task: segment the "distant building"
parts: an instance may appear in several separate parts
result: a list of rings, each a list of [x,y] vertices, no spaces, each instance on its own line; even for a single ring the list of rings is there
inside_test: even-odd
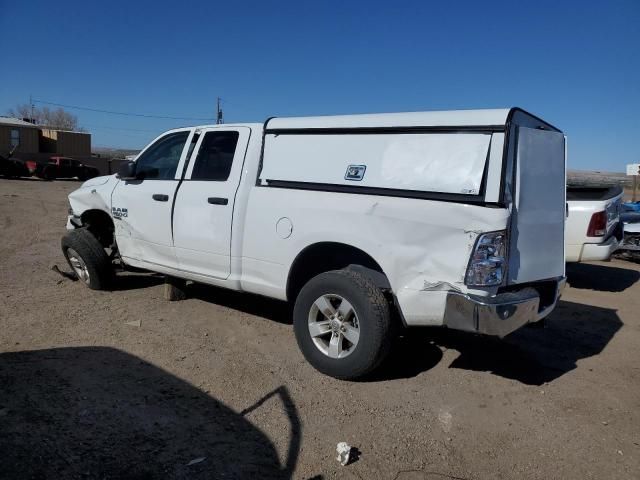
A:
[[[91,156],[91,134],[82,132],[65,131],[46,128],[41,128],[40,149],[41,153],[54,153],[60,156],[79,157]]]
[[[0,116],[0,154],[5,155],[15,147],[15,153],[34,154],[39,153],[39,142],[40,130],[36,125],[19,119],[8,117],[4,117]]]
[[[33,157],[38,158],[51,154],[76,158],[82,158],[91,157],[91,133],[58,130],[36,125],[20,119],[0,116],[0,154],[6,154],[16,145],[15,156],[21,158]]]

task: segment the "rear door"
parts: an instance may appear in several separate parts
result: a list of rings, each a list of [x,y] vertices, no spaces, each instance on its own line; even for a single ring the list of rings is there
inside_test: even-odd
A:
[[[239,184],[250,133],[250,127],[211,127],[200,131],[200,136],[191,156],[185,178],[177,192],[173,220],[174,245],[180,270],[223,279],[230,276],[232,223],[235,197]]]
[[[509,283],[521,283],[563,276],[565,267],[564,235],[566,206],[565,141],[563,133],[520,126],[516,129],[515,192],[511,230],[509,269]]]

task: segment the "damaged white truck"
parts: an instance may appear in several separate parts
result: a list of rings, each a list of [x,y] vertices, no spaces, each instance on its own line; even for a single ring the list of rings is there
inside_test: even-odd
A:
[[[116,175],[91,179],[69,195],[68,233],[62,240],[62,251],[78,277],[92,289],[109,289],[115,278],[114,263],[159,272],[167,276],[292,301],[295,337],[304,356],[319,372],[349,380],[368,374],[382,362],[399,327],[441,326],[500,337],[548,315],[557,303],[565,278],[565,136],[558,129],[521,109],[429,112],[270,119],[263,124],[231,124],[174,129],[158,137]]]

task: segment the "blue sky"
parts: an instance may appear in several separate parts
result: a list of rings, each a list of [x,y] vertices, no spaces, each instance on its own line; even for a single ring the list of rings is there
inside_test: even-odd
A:
[[[198,118],[214,117],[216,95],[222,97],[226,121],[261,121],[270,116],[305,115],[521,106],[562,129],[569,137],[569,167],[621,171],[626,163],[640,162],[640,0],[620,1],[453,2],[401,1],[287,1],[133,2],[51,2],[0,0],[0,44],[4,46],[0,83],[0,113],[32,97],[56,103],[127,112]],[[157,134],[172,127],[204,122],[130,117],[71,110],[91,133],[94,146],[142,147]]]

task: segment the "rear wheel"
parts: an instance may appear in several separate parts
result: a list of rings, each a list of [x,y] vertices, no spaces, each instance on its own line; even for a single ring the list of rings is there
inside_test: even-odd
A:
[[[55,167],[51,166],[45,166],[42,172],[42,178],[45,180],[54,180],[56,177]]]
[[[62,238],[61,245],[64,255],[68,263],[80,281],[81,281],[90,288],[96,290],[102,290],[107,289],[111,286],[114,276],[114,271],[109,257],[100,243],[93,234],[83,227],[70,232]]]
[[[339,379],[355,379],[365,376],[379,366],[386,356],[390,348],[392,340],[391,317],[389,305],[381,290],[366,276],[358,272],[349,270],[338,270],[323,273],[310,280],[302,289],[296,300],[294,311],[294,329],[297,341],[302,353],[312,366],[323,373]]]

